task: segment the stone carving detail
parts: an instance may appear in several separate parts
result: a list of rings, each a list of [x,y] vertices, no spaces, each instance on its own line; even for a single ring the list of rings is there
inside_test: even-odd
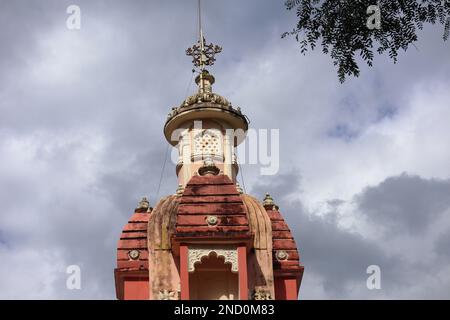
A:
[[[218,218],[217,216],[209,215],[211,216],[207,216],[206,220],[208,224],[208,225],[213,226],[217,225],[218,223]]]
[[[256,300],[272,300],[272,298],[269,291],[264,290],[260,288],[259,289],[255,289],[255,291],[253,295],[253,299]]]
[[[221,159],[223,158],[223,151],[222,140],[221,135],[219,130],[215,129],[206,129],[197,133],[194,137],[193,151],[193,155],[194,159],[200,158],[204,158],[206,156],[216,156]]]
[[[198,173],[202,176],[207,175],[217,175],[220,173],[220,169],[216,166],[213,160],[209,157],[205,159],[203,165],[198,169]]]
[[[168,121],[174,117],[188,108],[191,107],[195,108],[195,105],[201,103],[207,102],[212,103],[209,107],[230,111],[242,116],[244,116],[240,108],[238,107],[233,107],[232,103],[225,98],[215,93],[209,92],[202,92],[204,93],[199,92],[185,99],[179,107],[173,107],[170,113],[168,113],[166,121]]]
[[[165,290],[160,290],[159,295],[159,300],[178,300],[178,295],[176,291],[175,291],[164,289]]]
[[[283,261],[281,260],[287,260],[288,258],[289,257],[287,252],[283,250],[281,250],[276,252],[276,256],[277,260]]]
[[[203,247],[190,247],[188,251],[188,272],[195,272],[195,264],[201,262],[203,257],[207,257],[213,252],[219,257],[223,257],[225,263],[231,264],[231,272],[238,272],[238,264],[237,251],[235,247],[212,247],[207,248]]]
[[[197,103],[209,102],[231,108],[232,104],[225,98],[215,93],[210,92],[206,92],[200,93],[200,92],[188,97],[182,104],[180,107],[187,107],[193,105]],[[242,111],[235,109],[231,109],[239,113]]]
[[[137,260],[139,258],[140,254],[139,250],[132,250],[128,252],[128,254],[129,258],[133,260]]]

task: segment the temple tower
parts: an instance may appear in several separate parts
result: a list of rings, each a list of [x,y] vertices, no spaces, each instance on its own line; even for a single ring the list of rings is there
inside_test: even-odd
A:
[[[185,187],[190,178],[196,174],[205,160],[213,161],[221,172],[235,182],[238,171],[238,166],[235,152],[235,148],[244,140],[248,127],[248,121],[239,108],[232,105],[228,100],[212,91],[212,86],[216,80],[206,69],[202,69],[195,80],[198,86],[198,92],[184,100],[180,106],[172,109],[164,127],[164,133],[167,141],[178,149],[178,159],[176,170],[180,187]]]
[[[167,118],[164,128],[165,139],[179,151],[176,171],[178,182],[175,193],[162,198],[153,209],[146,198],[140,202],[122,232],[117,248],[117,267],[115,271],[116,291],[118,299],[158,299],[163,300],[188,299],[297,299],[303,271],[295,241],[277,206],[268,193],[262,201],[244,193],[237,183],[236,178],[239,168],[235,152],[236,148],[245,138],[248,127],[248,120],[239,107],[232,105],[227,99],[213,92],[214,76],[205,69],[214,64],[216,54],[223,50],[219,46],[206,43],[199,18],[199,42],[185,52],[192,57],[198,74],[195,80],[198,87],[197,92],[172,109]]]

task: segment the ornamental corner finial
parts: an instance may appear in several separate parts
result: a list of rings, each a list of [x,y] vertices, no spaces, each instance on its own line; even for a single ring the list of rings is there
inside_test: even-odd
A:
[[[143,197],[139,202],[137,207],[136,208],[137,211],[142,212],[150,212],[152,208],[150,207],[150,203],[147,197]]]
[[[263,201],[263,205],[266,209],[271,210],[278,210],[278,206],[275,203],[272,197],[269,193],[266,193],[265,197]]]

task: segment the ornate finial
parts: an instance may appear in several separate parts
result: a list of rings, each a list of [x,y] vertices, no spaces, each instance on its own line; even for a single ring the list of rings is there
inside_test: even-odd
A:
[[[274,203],[272,196],[268,193],[267,192],[263,201],[263,206],[268,210],[278,210],[278,206]]]
[[[214,84],[215,80],[214,76],[210,74],[207,70],[202,70],[202,71],[195,79],[196,84],[199,85],[199,91],[202,93],[212,93],[212,84]],[[200,98],[200,101],[204,99],[206,98],[205,97],[201,95],[197,97]],[[216,99],[215,95],[212,95],[212,99],[210,100],[216,100]],[[199,102],[198,98],[196,102]],[[207,97],[206,97],[207,100],[209,98]]]
[[[220,171],[220,170],[215,164],[211,157],[209,157],[204,160],[203,165],[199,168],[198,172],[201,176],[208,175],[218,175]]]
[[[193,62],[194,66],[201,68],[199,74],[196,78],[195,81],[199,88],[199,93],[206,93],[204,92],[212,93],[212,88],[211,87],[215,80],[213,76],[206,70],[205,71],[205,66],[210,66],[214,64],[215,58],[215,54],[220,53],[222,48],[216,45],[211,44],[204,46],[203,44],[204,40],[198,45],[194,45],[193,47],[186,50],[186,54],[193,57]]]
[[[265,197],[263,201],[263,205],[265,206],[274,205],[274,203],[273,199],[269,193],[267,193],[266,192]]]
[[[206,46],[206,41],[203,34],[201,14],[201,0],[198,0],[198,44],[194,44],[193,47],[187,49],[186,52],[187,55],[192,56],[194,66],[199,67],[202,72],[206,66],[210,66],[214,64],[215,60],[215,54],[221,53],[222,47],[218,46],[211,43]]]
[[[203,39],[196,44],[186,50],[186,55],[193,57],[192,63],[202,71],[204,70],[206,66],[212,66],[216,60],[214,56],[222,51],[221,47],[212,43],[208,44],[205,44],[205,40],[203,36]]]
[[[147,197],[143,197],[139,202],[137,208],[136,206],[136,211],[142,212],[146,212],[151,211],[150,204],[150,203]]]
[[[201,0],[198,0],[198,40],[196,44],[186,50],[186,55],[192,56],[192,62],[194,66],[200,69],[199,75],[196,80],[196,82],[199,86],[199,91],[203,93],[204,92],[211,92],[211,86],[214,82],[214,77],[211,76],[205,69],[206,66],[212,66],[216,60],[214,56],[222,51],[221,47],[212,43],[206,45],[206,41],[203,32],[201,20]]]

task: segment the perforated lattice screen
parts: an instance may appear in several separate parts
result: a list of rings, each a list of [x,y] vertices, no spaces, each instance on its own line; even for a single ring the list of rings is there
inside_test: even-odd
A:
[[[213,130],[204,130],[196,135],[194,138],[194,155],[222,155],[222,146],[220,132]]]

